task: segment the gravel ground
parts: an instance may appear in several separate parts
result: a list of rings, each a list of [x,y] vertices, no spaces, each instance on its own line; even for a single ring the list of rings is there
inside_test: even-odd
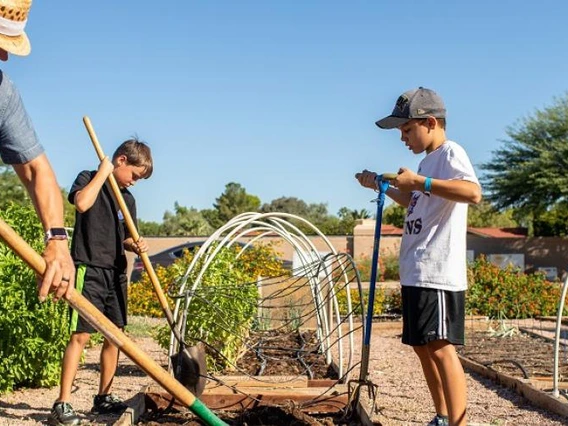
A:
[[[425,382],[422,377],[418,361],[411,348],[402,345],[398,336],[399,330],[395,328],[374,327],[373,332],[371,356],[371,380],[378,386],[376,402],[378,412],[372,418],[385,426],[426,425],[433,415],[433,409]],[[485,378],[472,374],[467,374],[469,425],[534,425],[551,426],[568,425],[568,420],[535,407],[514,392],[499,386]],[[58,387],[50,389],[26,389],[0,397],[0,425],[36,425],[45,424],[50,408],[58,393]],[[87,424],[97,425],[112,425],[118,417],[94,417],[89,412],[98,384],[98,364],[99,346],[87,350],[85,363],[79,370],[75,385],[72,404]],[[121,354],[120,365],[112,391],[126,400],[131,399],[145,386],[152,382],[128,359]],[[164,365],[167,359],[164,352],[151,338],[133,338],[135,342],[155,360]],[[363,404],[370,404],[364,391],[362,398]]]

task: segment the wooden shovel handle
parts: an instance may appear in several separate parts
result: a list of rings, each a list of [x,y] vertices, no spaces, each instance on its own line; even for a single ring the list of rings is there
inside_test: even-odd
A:
[[[175,326],[172,313],[170,309],[159,281],[149,258],[148,254],[144,252],[139,255],[152,284],[166,318],[171,328]],[[121,210],[131,236],[136,243],[140,238],[140,236],[125,202],[119,187],[113,174],[109,174],[108,180]],[[84,116],[83,121],[99,158],[101,161],[106,157],[99,143],[98,139],[88,116]]]

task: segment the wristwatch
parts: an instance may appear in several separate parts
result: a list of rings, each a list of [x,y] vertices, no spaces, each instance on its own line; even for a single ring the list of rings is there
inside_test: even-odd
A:
[[[67,240],[68,236],[67,232],[65,228],[50,228],[45,232],[44,239],[44,243],[46,243],[51,240]]]

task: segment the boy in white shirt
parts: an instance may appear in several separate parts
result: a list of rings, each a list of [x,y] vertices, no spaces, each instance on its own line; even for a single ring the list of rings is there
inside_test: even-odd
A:
[[[416,172],[401,167],[386,194],[407,209],[400,251],[400,271],[403,312],[403,343],[412,346],[420,361],[437,413],[429,425],[437,426],[452,425],[466,425],[466,384],[465,375],[454,346],[464,344],[465,294],[467,287],[466,243],[468,204],[478,204],[481,199],[481,189],[472,165],[464,149],[456,143],[445,138],[446,110],[443,101],[434,91],[421,87],[404,93],[398,99],[391,115],[375,122],[382,129],[398,128],[401,132],[401,139],[414,154],[427,153]],[[365,170],[356,176],[362,186],[376,190],[375,173]]]

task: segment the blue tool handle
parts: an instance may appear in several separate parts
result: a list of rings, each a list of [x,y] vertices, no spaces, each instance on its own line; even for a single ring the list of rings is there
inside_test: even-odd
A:
[[[374,308],[374,302],[378,265],[380,241],[382,221],[382,215],[385,199],[385,194],[389,187],[389,183],[387,179],[383,179],[383,175],[378,175],[375,179],[379,193],[377,200],[377,209],[375,226],[373,250],[372,254],[371,273],[369,285],[369,296],[368,307],[366,317],[365,332],[364,345],[368,346],[370,343],[372,324],[372,320]]]

